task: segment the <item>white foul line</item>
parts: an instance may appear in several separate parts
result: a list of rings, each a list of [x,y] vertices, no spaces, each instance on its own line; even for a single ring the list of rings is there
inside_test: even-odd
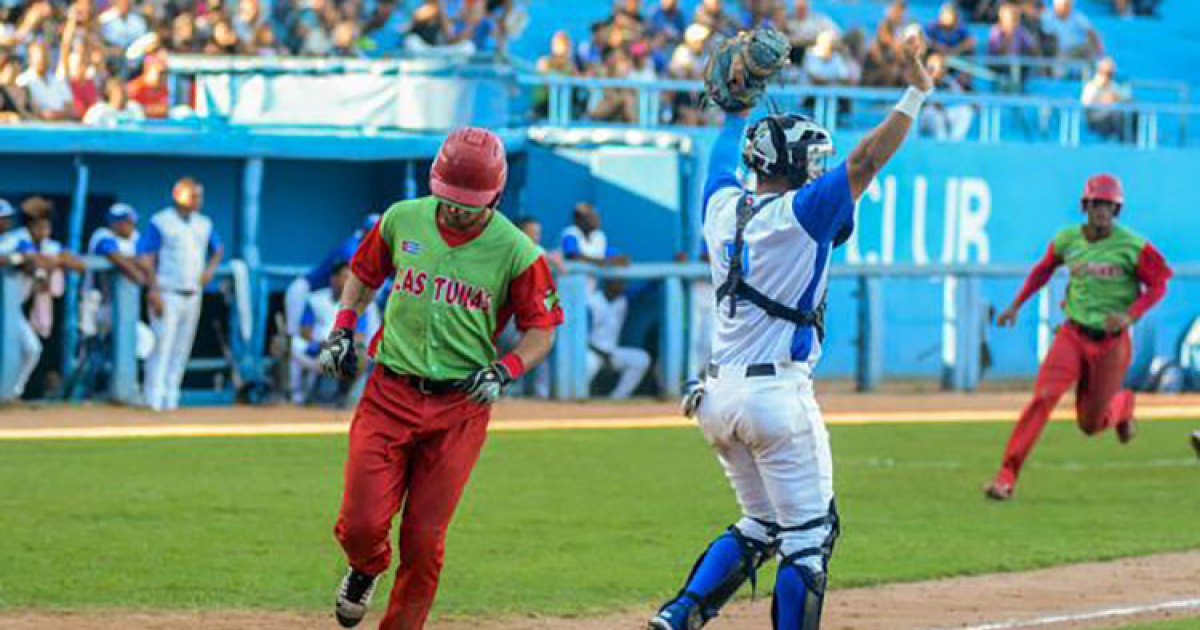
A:
[[[957,630],[1013,630],[1046,626],[1063,623],[1074,623],[1114,617],[1125,617],[1149,613],[1200,608],[1200,599],[1170,601],[1151,605],[1114,608],[1085,613],[1070,615],[1057,615],[1022,621],[1011,621],[990,623],[965,627]]]

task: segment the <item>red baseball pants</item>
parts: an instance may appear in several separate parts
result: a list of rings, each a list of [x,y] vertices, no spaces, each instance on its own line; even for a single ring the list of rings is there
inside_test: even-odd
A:
[[[399,539],[400,563],[386,612],[379,626],[382,630],[422,630],[435,597],[443,561],[444,540],[451,518],[485,441],[491,406],[475,404],[460,393],[438,396],[422,394],[402,378],[378,366],[369,378],[351,425],[343,501],[334,533],[354,569],[374,576],[387,571],[391,557],[390,535],[393,519],[403,506]]]
[[[1032,399],[1024,409],[1014,428],[1006,448],[1001,470],[996,479],[999,483],[1014,484],[1024,463],[1060,398],[1072,384],[1076,384],[1076,405],[1077,423],[1081,431],[1090,436],[1133,418],[1134,394],[1120,387],[1131,359],[1131,345],[1128,331],[1102,341],[1094,341],[1068,323],[1058,329],[1051,347],[1038,373]]]

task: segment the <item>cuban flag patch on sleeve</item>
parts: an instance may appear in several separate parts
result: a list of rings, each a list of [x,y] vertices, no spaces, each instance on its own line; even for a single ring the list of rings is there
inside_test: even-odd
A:
[[[402,252],[412,255],[415,255],[420,253],[422,249],[421,243],[411,240],[403,240],[400,248]]]

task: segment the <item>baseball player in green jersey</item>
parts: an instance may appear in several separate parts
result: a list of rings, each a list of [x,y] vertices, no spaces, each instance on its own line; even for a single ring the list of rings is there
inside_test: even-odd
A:
[[[325,373],[349,381],[359,368],[353,341],[355,323],[386,278],[395,277],[381,328],[370,345],[376,363],[351,423],[343,499],[335,533],[351,565],[338,590],[335,613],[342,627],[355,627],[364,617],[377,580],[391,562],[391,523],[403,505],[399,537],[400,563],[381,630],[421,630],[436,594],[447,527],[485,440],[491,405],[504,387],[544,359],[553,344],[553,331],[563,318],[548,265],[539,247],[496,210],[508,174],[505,153],[499,138],[486,129],[466,128],[452,132],[443,144],[431,168],[431,196],[393,204],[363,240],[350,264],[352,275],[344,288],[334,329],[323,344],[319,359]],[[522,334],[513,351],[500,358],[493,341],[511,317]]]
[[[1087,180],[1081,202],[1088,219],[1084,225],[1063,228],[1054,239],[1042,260],[1033,268],[1017,298],[998,316],[998,326],[1011,326],[1021,305],[1049,281],[1058,265],[1064,265],[1071,271],[1064,308],[1068,320],[1059,328],[1037,376],[1033,398],[1024,409],[1009,439],[1000,471],[985,489],[985,496],[995,500],[1009,500],[1021,468],[1059,399],[1071,385],[1076,384],[1076,410],[1078,427],[1090,437],[1113,426],[1121,443],[1127,443],[1135,436],[1134,394],[1121,386],[1132,355],[1128,328],[1164,296],[1171,271],[1160,253],[1147,240],[1115,222],[1124,202],[1121,182],[1112,175],[1101,174]]]

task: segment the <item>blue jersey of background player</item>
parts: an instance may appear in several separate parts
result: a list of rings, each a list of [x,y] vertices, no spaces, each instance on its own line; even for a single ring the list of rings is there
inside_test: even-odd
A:
[[[310,293],[330,286],[329,280],[334,269],[341,264],[348,264],[353,257],[363,236],[377,224],[381,215],[373,213],[366,217],[361,227],[341,242],[314,267],[304,274],[294,279],[287,288],[285,294],[285,316],[289,335],[295,336],[300,333],[300,319]]]
[[[833,150],[830,133],[802,115],[777,114],[758,121],[746,131],[746,112],[730,112],[712,152],[704,195],[704,240],[711,255],[710,268],[717,295],[711,359],[702,385],[693,384],[684,400],[684,414],[696,417],[733,487],[744,516],[712,542],[696,563],[679,594],[664,605],[649,623],[650,630],[695,630],[707,623],[770,556],[780,557],[771,617],[775,630],[815,630],[819,628],[829,560],[840,527],[833,499],[832,460],[827,433],[813,394],[812,376],[823,336],[823,303],[832,249],[851,235],[855,201],[901,144],[933,83],[920,61],[924,46],[919,34],[906,37],[904,64],[910,87],[893,112],[856,147],[847,160],[826,174],[822,162]],[[756,181],[753,189],[743,188],[735,173],[739,156]]]

